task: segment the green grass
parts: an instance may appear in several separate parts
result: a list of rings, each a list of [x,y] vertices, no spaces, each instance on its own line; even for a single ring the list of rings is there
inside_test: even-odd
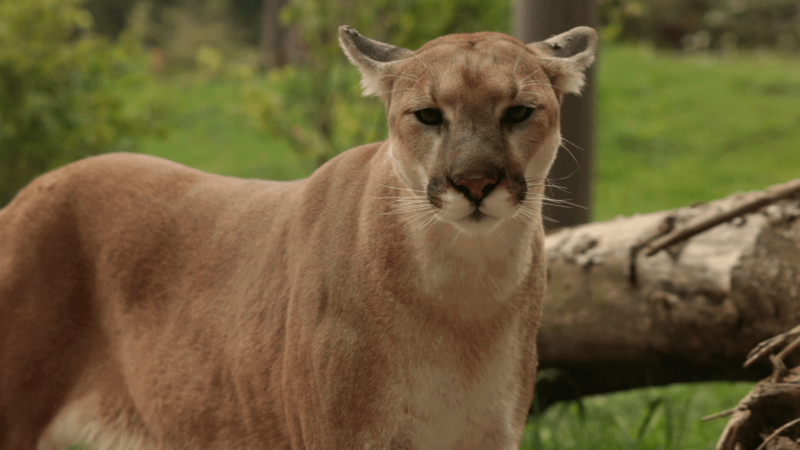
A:
[[[601,221],[618,215],[661,210],[725,196],[735,191],[759,189],[800,176],[800,60],[764,54],[718,57],[656,53],[644,47],[606,45],[601,48],[599,67],[595,217]],[[583,399],[583,415],[575,403],[556,405],[528,425],[521,449],[665,449],[712,449],[726,421],[698,422],[700,417],[732,407],[751,388],[751,384],[709,383],[644,389]],[[158,98],[174,107],[170,125],[174,130],[166,140],[151,139],[143,143],[142,151],[212,172],[235,176],[289,179],[307,176],[314,165],[293,153],[287,144],[254,128],[240,111],[240,84],[231,80],[197,83],[177,79],[165,81],[138,95],[139,99]]]
[[[800,176],[800,59],[786,59],[767,54],[749,54],[737,57],[717,57],[656,53],[646,48],[604,46],[599,58],[599,79],[596,168],[596,219],[605,220],[620,214],[626,215],[672,208],[725,196],[735,191],[759,189]]]
[[[161,157],[209,172],[238,177],[289,180],[306,177],[313,169],[313,164],[292,151],[286,142],[257,129],[244,115],[241,109],[241,85],[235,81],[223,80],[200,82],[187,78],[175,78],[150,85],[147,91],[138,93],[136,102],[145,102],[155,99],[168,105],[170,109],[167,127],[170,131],[165,138],[150,138],[141,143],[140,150],[145,153]]]
[[[698,450],[713,449],[726,423],[726,418],[701,423],[702,417],[731,408],[753,387],[748,383],[701,383],[690,385],[676,385],[658,388],[646,388],[611,394],[584,398],[581,407],[576,403],[563,403],[552,406],[544,415],[533,420],[527,425],[520,450],[571,450],[575,449],[612,450]]]

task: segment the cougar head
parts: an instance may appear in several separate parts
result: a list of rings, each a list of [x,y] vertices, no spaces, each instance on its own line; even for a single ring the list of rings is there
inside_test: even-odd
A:
[[[584,83],[584,71],[593,62],[597,39],[594,29],[579,27],[544,41],[527,45],[507,35],[491,32],[449,35],[432,40],[415,52],[366,38],[350,27],[339,28],[340,43],[350,61],[360,69],[364,95],[377,95],[384,100],[388,119],[390,155],[395,172],[410,191],[423,193],[431,207],[438,209],[437,217],[472,235],[488,234],[503,220],[539,218],[546,176],[560,144],[560,101],[566,93],[579,93]]]

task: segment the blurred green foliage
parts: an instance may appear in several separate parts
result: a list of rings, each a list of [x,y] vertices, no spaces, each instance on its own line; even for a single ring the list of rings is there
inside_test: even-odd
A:
[[[159,109],[146,108],[134,113],[125,109],[125,99],[116,92],[111,83],[136,83],[136,64],[141,58],[138,41],[132,35],[124,35],[114,44],[92,35],[92,16],[80,6],[80,0],[0,0],[0,205],[7,203],[18,190],[39,174],[80,158],[104,152],[134,149],[137,137],[158,131]]]
[[[140,8],[148,12],[147,20],[160,25],[169,25],[169,15],[174,14],[174,10],[185,10],[181,14],[192,15],[192,18],[210,13],[216,13],[216,22],[226,21],[233,25],[229,30],[235,33],[238,37],[242,37],[245,43],[252,45],[258,45],[260,36],[262,2],[258,0],[86,0],[85,7],[94,17],[96,26],[95,30],[100,33],[116,39],[129,25],[135,9]],[[145,36],[149,44],[164,43],[155,40],[156,36]],[[209,21],[206,17],[205,22]]]
[[[386,128],[382,102],[377,99],[361,100],[357,69],[348,64],[338,45],[338,26],[347,24],[374,39],[413,49],[438,36],[457,32],[490,31],[509,32],[510,2],[487,2],[480,0],[448,0],[434,3],[426,0],[344,0],[340,1],[314,0],[292,0],[283,11],[282,20],[288,26],[294,27],[300,35],[305,49],[305,64],[299,67],[287,67],[271,71],[265,79],[256,80],[243,89],[246,112],[262,127],[275,135],[287,138],[302,155],[312,158],[319,164],[348,148],[386,138]]]
[[[139,0],[86,0],[83,4],[93,17],[94,29],[97,33],[116,39],[126,29],[131,11]]]
[[[602,28],[601,35],[608,40],[626,40],[647,41],[661,47],[690,50],[718,49],[723,50],[766,48],[788,51],[800,49],[800,8],[795,0],[599,0],[599,4]]]
[[[385,139],[386,127],[382,103],[378,100],[360,100],[359,78],[345,62],[336,62],[324,67],[299,67],[289,66],[272,70],[264,77],[255,78],[242,89],[245,110],[258,126],[271,134],[288,140],[290,144],[302,157],[312,159],[317,167],[337,154],[352,147]]]
[[[159,0],[157,1],[140,1],[131,9],[127,26],[141,29],[141,41],[149,51],[151,68],[154,72],[162,74],[175,74],[197,69],[205,71],[204,75],[218,76],[223,74],[222,65],[243,62],[253,62],[257,60],[257,48],[251,43],[253,31],[251,27],[241,27],[238,21],[235,6],[239,3],[228,0]],[[218,69],[208,73],[209,62]]]

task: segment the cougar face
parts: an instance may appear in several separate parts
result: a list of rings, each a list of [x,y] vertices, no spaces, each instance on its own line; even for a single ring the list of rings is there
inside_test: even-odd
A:
[[[394,169],[409,191],[423,195],[437,212],[432,220],[444,221],[471,235],[489,234],[497,225],[520,215],[538,218],[543,194],[544,181],[560,142],[559,119],[561,97],[568,92],[578,92],[583,82],[583,70],[593,57],[594,36],[579,28],[571,35],[560,35],[559,40],[526,45],[509,36],[491,32],[451,35],[436,39],[414,52],[369,40],[351,29],[345,29],[342,42],[346,52],[362,71],[365,94],[379,94],[386,102],[389,127],[389,141]],[[349,44],[362,54],[348,51]]]
[[[412,58],[401,65],[388,108],[392,148],[397,170],[412,189],[423,190],[429,202],[440,211],[438,217],[471,234],[485,234],[500,222],[515,216],[544,180],[540,179],[548,169],[558,144],[558,99],[539,63],[527,53],[525,46],[508,40],[498,40],[496,33],[483,33],[456,40],[452,36],[432,42],[418,53],[420,59]],[[446,55],[458,55],[455,62],[447,62]]]

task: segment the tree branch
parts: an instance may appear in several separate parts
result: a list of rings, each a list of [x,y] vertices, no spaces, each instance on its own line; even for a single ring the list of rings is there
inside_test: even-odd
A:
[[[730,210],[696,221],[651,241],[644,249],[648,257],[667,247],[741,215],[751,212],[776,201],[800,193],[800,178],[785,183],[773,186],[762,192],[758,196],[748,200]]]

